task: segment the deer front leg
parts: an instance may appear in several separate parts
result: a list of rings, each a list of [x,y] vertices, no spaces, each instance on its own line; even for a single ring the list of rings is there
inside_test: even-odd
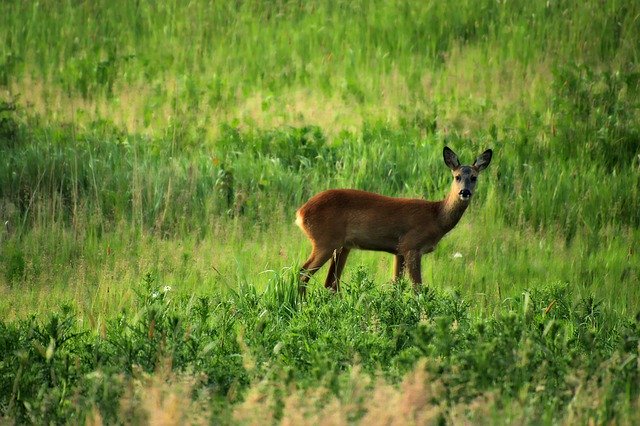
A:
[[[417,250],[410,250],[404,255],[405,259],[405,263],[408,270],[409,276],[413,284],[414,290],[418,291],[422,284],[421,269],[421,252]]]
[[[398,281],[400,279],[404,272],[405,264],[405,259],[403,255],[398,254],[394,256],[393,277],[394,281]]]

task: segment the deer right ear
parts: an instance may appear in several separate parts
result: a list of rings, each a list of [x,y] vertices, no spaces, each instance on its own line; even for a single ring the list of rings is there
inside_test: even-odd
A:
[[[489,164],[491,162],[492,154],[492,149],[488,149],[480,155],[476,160],[473,165],[475,167],[480,171],[485,169]]]
[[[449,148],[445,146],[443,150],[443,156],[445,164],[452,170],[456,170],[460,165],[460,163],[456,154]]]

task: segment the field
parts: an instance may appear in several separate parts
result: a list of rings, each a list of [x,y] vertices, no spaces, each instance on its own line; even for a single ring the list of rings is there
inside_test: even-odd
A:
[[[631,1],[359,1],[122,2],[45,0],[38,2],[4,1],[0,8],[0,423],[179,424],[531,424],[640,423],[640,3]],[[361,251],[351,254],[338,295],[323,289],[326,267],[313,277],[306,299],[297,294],[297,273],[311,246],[294,223],[296,209],[317,191],[340,186],[396,196],[442,199],[452,179],[441,157],[444,145],[453,148],[467,164],[488,147],[495,151],[490,167],[480,175],[477,192],[459,225],[423,261],[424,288],[414,293],[409,281],[391,282],[392,255]]]

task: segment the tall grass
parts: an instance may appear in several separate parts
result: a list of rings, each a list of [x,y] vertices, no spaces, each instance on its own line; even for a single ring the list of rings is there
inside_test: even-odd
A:
[[[548,133],[550,147],[529,142],[540,129],[501,130],[507,140],[481,134],[479,142],[437,131],[424,133],[412,126],[393,128],[385,124],[367,124],[361,132],[344,132],[330,140],[316,127],[247,131],[227,125],[211,150],[204,147],[174,150],[162,140],[121,133],[100,123],[85,132],[63,127],[28,128],[29,117],[15,116],[17,128],[12,147],[5,147],[0,179],[3,197],[4,239],[3,273],[5,285],[32,282],[37,293],[50,285],[50,261],[67,279],[78,274],[78,263],[102,277],[96,281],[111,280],[114,265],[141,273],[140,260],[154,271],[160,269],[183,281],[185,265],[198,265],[191,278],[196,280],[208,275],[215,282],[221,275],[261,281],[256,275],[264,269],[280,269],[304,260],[305,240],[292,225],[295,209],[313,193],[331,187],[353,187],[389,194],[437,199],[445,194],[451,179],[440,155],[442,144],[452,144],[468,162],[487,145],[496,148],[496,160],[482,178],[472,207],[461,225],[427,261],[427,281],[453,285],[471,293],[487,294],[494,302],[533,283],[567,281],[605,297],[614,307],[638,310],[637,288],[638,266],[633,260],[637,248],[639,195],[635,160],[617,161],[621,147],[604,152],[597,144],[579,150],[561,145],[559,137]],[[388,259],[381,255],[362,255],[353,261],[369,262],[383,280],[388,278]],[[257,255],[243,249],[255,237],[264,244],[278,247],[281,256]],[[154,238],[166,239],[168,251],[159,256]],[[617,141],[634,146],[633,130]],[[572,131],[573,126],[556,124],[556,134]],[[458,250],[465,260],[457,263],[449,257]],[[464,265],[473,265],[472,270],[459,270]]]
[[[3,2],[0,7],[0,239],[0,352],[14,355],[0,361],[0,414],[12,421],[146,421],[203,422],[252,422],[255,409],[285,423],[324,418],[330,414],[317,407],[328,403],[336,423],[367,421],[372,418],[405,421],[589,422],[634,421],[638,405],[637,336],[640,222],[639,6],[634,2],[502,1],[190,2]],[[351,257],[341,295],[329,295],[314,282],[307,301],[297,299],[293,274],[311,248],[293,224],[295,209],[315,192],[332,187],[354,187],[390,195],[439,199],[446,193],[451,178],[440,157],[444,145],[452,146],[465,163],[490,146],[496,153],[461,224],[424,261],[425,288],[417,296],[389,283],[391,256],[358,252]],[[386,413],[379,402],[394,401],[402,412]]]
[[[0,323],[0,344],[4,353],[15,353],[0,364],[0,379],[3,413],[18,421],[49,422],[82,420],[84,416],[98,417],[110,423],[119,419],[129,421],[168,417],[177,422],[217,415],[220,422],[233,411],[236,421],[258,420],[251,413],[274,420],[322,413],[323,404],[338,405],[335,414],[345,421],[365,421],[379,415],[403,418],[426,416],[434,420],[459,415],[467,401],[488,399],[484,411],[521,416],[529,409],[537,414],[528,421],[568,418],[575,404],[592,404],[578,415],[606,422],[618,413],[633,414],[639,390],[637,321],[625,320],[589,297],[573,302],[569,285],[550,285],[533,290],[500,304],[489,318],[478,317],[469,311],[469,302],[456,293],[426,289],[416,296],[408,284],[380,286],[361,271],[338,298],[318,287],[307,300],[300,300],[293,282],[296,274],[274,274],[264,292],[246,284],[232,291],[211,290],[207,296],[175,297],[172,288],[147,277],[143,285],[135,284],[136,297],[133,309],[127,309],[105,324],[85,327],[68,306],[43,319],[32,318],[18,322]],[[318,406],[293,403],[306,395],[317,399]],[[515,402],[515,407],[489,403],[492,398]],[[385,410],[384,396],[398,402],[393,410]],[[581,391],[598,393],[582,400]],[[373,377],[378,371],[381,375],[374,387]],[[403,382],[398,392],[392,384]]]
[[[0,29],[2,72],[0,83],[46,114],[83,122],[84,117],[107,117],[132,130],[158,133],[167,128],[209,131],[220,122],[235,118],[248,123],[305,121],[325,125],[350,125],[359,122],[363,116],[394,117],[399,107],[428,108],[434,103],[463,112],[470,104],[481,109],[500,107],[500,116],[512,111],[511,103],[531,104],[538,111],[544,111],[550,72],[555,66],[574,63],[613,70],[634,71],[638,35],[636,3],[484,1],[414,3],[410,1],[310,2],[285,1],[267,5],[260,2],[223,3],[191,2],[187,7],[177,2],[154,3],[140,2],[115,6],[108,2],[3,3]],[[536,87],[528,94],[522,80]]]

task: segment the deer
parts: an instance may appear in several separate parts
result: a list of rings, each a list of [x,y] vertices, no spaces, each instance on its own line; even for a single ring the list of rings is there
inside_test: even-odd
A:
[[[296,224],[306,234],[312,245],[312,252],[299,271],[299,292],[304,296],[310,277],[330,259],[329,269],[324,286],[328,289],[339,292],[339,282],[350,251],[356,249],[386,252],[394,255],[393,280],[397,282],[407,270],[415,292],[422,286],[421,265],[422,255],[432,252],[440,240],[457,225],[469,205],[476,186],[479,173],[488,167],[492,158],[492,149],[487,149],[470,165],[461,165],[457,155],[446,145],[443,150],[444,162],[452,172],[453,180],[448,194],[444,199],[437,201],[407,198],[396,198],[354,189],[330,189],[316,194],[296,211]]]

